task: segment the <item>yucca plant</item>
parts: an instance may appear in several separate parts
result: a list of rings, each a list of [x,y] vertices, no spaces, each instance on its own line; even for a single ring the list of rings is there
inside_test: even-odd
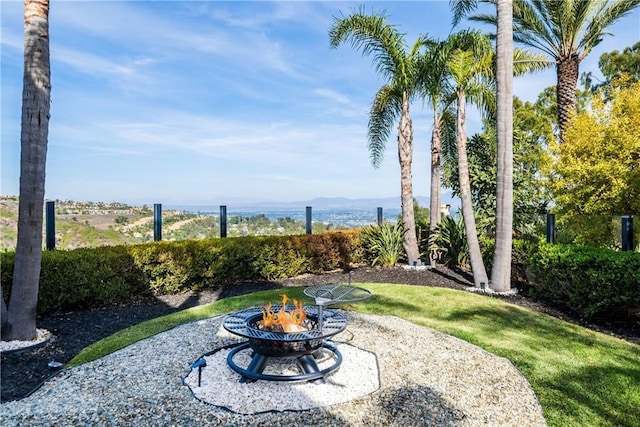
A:
[[[376,226],[370,226],[363,229],[361,234],[364,247],[373,257],[372,265],[379,264],[383,266],[394,266],[404,256],[403,243],[404,228],[399,221],[394,225],[386,223]]]
[[[449,267],[454,266],[465,266],[469,265],[469,253],[462,215],[458,215],[456,220],[450,216],[446,216],[442,218],[441,222],[436,229],[433,241],[441,253],[440,259],[443,264]]]

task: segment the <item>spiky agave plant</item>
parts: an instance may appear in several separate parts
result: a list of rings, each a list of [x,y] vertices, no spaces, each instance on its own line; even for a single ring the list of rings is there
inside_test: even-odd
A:
[[[362,240],[367,251],[373,255],[372,265],[379,264],[383,266],[394,266],[404,256],[403,243],[404,228],[402,223],[398,222],[394,225],[388,223],[384,223],[380,225],[367,227],[362,230]]]
[[[466,237],[464,224],[462,216],[458,215],[456,220],[450,216],[444,217],[436,230],[435,239],[435,243],[442,253],[441,259],[444,265],[449,266],[469,266],[469,251]]]

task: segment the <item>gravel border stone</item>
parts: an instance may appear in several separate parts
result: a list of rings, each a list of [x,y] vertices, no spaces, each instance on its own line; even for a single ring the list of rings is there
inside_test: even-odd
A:
[[[491,354],[476,346],[437,331],[416,325],[396,317],[368,315],[348,312],[349,324],[346,331],[336,336],[334,342],[343,343],[376,354],[379,367],[380,388],[374,392],[348,402],[331,405],[318,401],[318,407],[300,411],[274,411],[247,415],[237,413],[199,401],[183,381],[194,361],[215,349],[236,343],[238,339],[220,332],[221,316],[185,324],[136,343],[95,361],[62,371],[28,398],[1,404],[0,411],[4,426],[77,425],[108,426],[133,425],[177,425],[188,426],[213,425],[253,426],[262,425],[365,426],[391,425],[396,426],[546,426],[539,401],[528,382],[508,360]],[[238,393],[232,390],[220,390],[220,393]]]

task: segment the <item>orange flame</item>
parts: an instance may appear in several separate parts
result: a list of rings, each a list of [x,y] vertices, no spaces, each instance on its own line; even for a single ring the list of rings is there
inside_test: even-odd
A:
[[[263,320],[260,324],[264,329],[282,329],[283,332],[296,332],[308,330],[302,325],[306,318],[307,314],[303,307],[303,303],[295,298],[291,299],[294,307],[293,311],[286,311],[287,303],[290,299],[286,294],[282,294],[282,308],[277,312],[272,311],[272,305],[270,301],[262,311]]]

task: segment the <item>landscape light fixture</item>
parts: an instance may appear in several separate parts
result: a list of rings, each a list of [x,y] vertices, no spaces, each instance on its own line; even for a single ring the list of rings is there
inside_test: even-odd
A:
[[[206,361],[204,358],[200,358],[192,364],[191,368],[193,369],[198,368],[198,387],[202,386],[201,385],[201,379],[202,369],[207,366]]]

